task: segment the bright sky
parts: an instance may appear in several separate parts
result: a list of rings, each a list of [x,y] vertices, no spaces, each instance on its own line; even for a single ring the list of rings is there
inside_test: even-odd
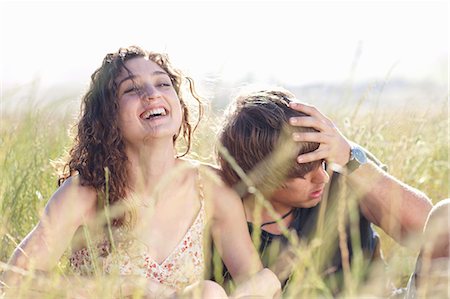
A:
[[[186,71],[195,78],[234,81],[252,74],[256,81],[276,80],[288,84],[305,84],[330,81],[341,82],[349,78],[354,63],[353,79],[358,80],[384,78],[391,72],[390,76],[416,80],[431,79],[447,84],[448,77],[449,5],[447,1],[391,1],[387,2],[349,1],[308,2],[302,1],[253,1],[243,2],[195,1],[133,2],[129,1],[71,2],[64,1],[44,2],[1,2],[1,56],[3,88],[28,82],[38,77],[43,85],[72,82],[87,84],[90,75],[100,64],[105,54],[135,43],[147,49],[167,52],[176,66]]]

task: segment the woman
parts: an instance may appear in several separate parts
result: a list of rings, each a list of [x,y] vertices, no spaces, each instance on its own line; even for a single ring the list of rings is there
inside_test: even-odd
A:
[[[90,87],[82,100],[82,113],[75,142],[58,189],[51,198],[40,221],[14,252],[10,262],[12,266],[46,271],[55,266],[71,241],[84,240],[81,245],[74,243],[75,252],[70,261],[77,272],[105,272],[150,278],[146,290],[151,295],[170,295],[177,291],[181,293],[193,291],[192,285],[201,284],[204,297],[225,296],[223,289],[213,282],[201,283],[205,267],[203,233],[210,234],[232,276],[238,283],[235,296],[255,295],[272,296],[279,290],[279,282],[270,270],[264,269],[250,240],[241,203],[239,197],[214,177],[212,168],[180,158],[190,150],[192,130],[184,92],[188,92],[199,104],[199,120],[202,114],[200,99],[195,91],[193,81],[171,66],[166,56],[156,53],[148,53],[137,47],[130,47],[106,56],[101,67],[93,73]],[[186,150],[183,155],[176,155],[175,144],[180,135],[184,137]],[[133,279],[127,279],[122,290],[124,294],[133,292]],[[18,283],[11,271],[5,275],[5,281],[11,284]],[[92,243],[99,246],[86,246]]]

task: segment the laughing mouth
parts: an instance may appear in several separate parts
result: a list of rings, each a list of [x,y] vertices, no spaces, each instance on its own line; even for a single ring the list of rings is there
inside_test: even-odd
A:
[[[143,119],[149,120],[155,117],[163,116],[166,116],[167,114],[166,110],[164,108],[160,107],[161,108],[156,108],[148,110],[144,112],[139,116]]]

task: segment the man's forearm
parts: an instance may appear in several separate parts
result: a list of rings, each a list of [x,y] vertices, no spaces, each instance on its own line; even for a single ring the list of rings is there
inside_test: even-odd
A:
[[[402,182],[378,168],[373,162],[368,162],[357,169],[351,174],[346,177],[350,188],[355,191],[358,196],[361,200],[360,205],[362,212],[366,218],[383,229],[383,230],[397,241],[402,242],[404,237],[409,233],[422,232],[428,214],[432,207],[431,201],[425,194],[410,186]]]

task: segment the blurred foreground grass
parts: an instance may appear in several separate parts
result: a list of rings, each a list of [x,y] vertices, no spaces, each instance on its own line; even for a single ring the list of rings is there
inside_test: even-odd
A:
[[[61,157],[72,143],[67,133],[78,114],[77,109],[64,109],[64,103],[54,103],[46,105],[26,105],[29,107],[2,111],[0,122],[0,261],[6,262],[15,247],[35,225],[46,202],[57,187],[57,176],[51,162]],[[389,172],[406,183],[423,191],[435,202],[449,196],[449,122],[447,100],[440,103],[430,103],[429,109],[416,109],[412,106],[393,111],[388,108],[377,108],[375,112],[367,109],[363,112],[355,113],[355,109],[346,107],[330,107],[325,112],[337,125],[348,138],[366,147],[389,167]],[[401,247],[381,232],[384,255],[389,266],[389,275],[398,286],[403,285],[411,272],[417,253]],[[214,131],[220,123],[220,117],[212,115],[201,124],[194,138],[196,140],[192,156],[197,159],[207,162],[213,162]],[[380,270],[377,275],[386,276],[385,270]],[[58,279],[54,278],[53,285],[58,286]],[[56,292],[51,297],[58,297]],[[317,285],[321,282],[311,282]],[[217,116],[222,113],[216,111]]]

